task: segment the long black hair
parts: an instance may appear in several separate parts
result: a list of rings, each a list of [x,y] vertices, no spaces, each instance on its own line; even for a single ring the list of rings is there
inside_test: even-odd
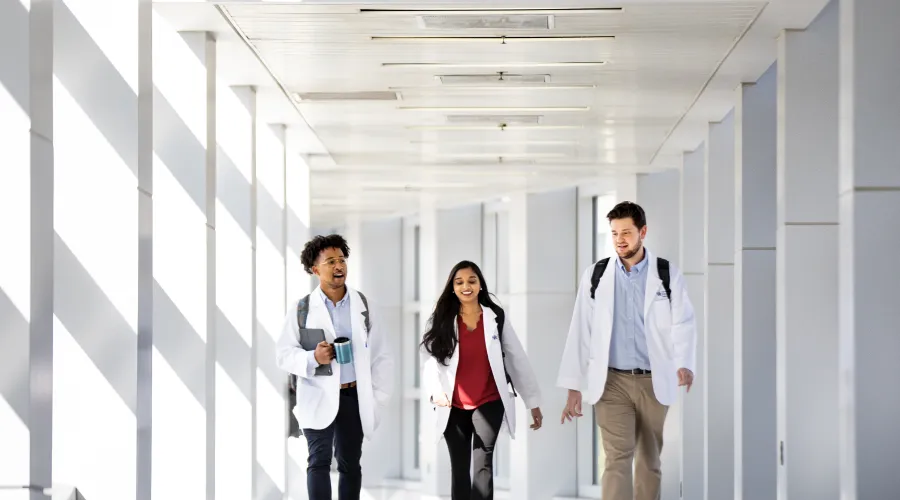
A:
[[[459,299],[454,292],[454,279],[457,272],[463,269],[471,269],[476,275],[479,281],[480,289],[477,299],[479,304],[490,309],[499,315],[502,310],[492,299],[483,275],[479,267],[471,261],[461,261],[453,267],[446,282],[445,286],[437,301],[430,320],[430,328],[425,332],[421,344],[429,354],[435,358],[443,365],[447,365],[457,346],[458,340],[454,328],[461,305]]]

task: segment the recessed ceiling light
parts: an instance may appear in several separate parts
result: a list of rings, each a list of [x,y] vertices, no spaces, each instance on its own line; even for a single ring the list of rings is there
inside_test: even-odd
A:
[[[410,130],[497,130],[501,131],[506,130],[530,130],[567,129],[583,129],[582,125],[542,125],[522,126],[508,125],[510,126],[496,125],[415,125],[405,127]]]
[[[573,145],[577,145],[578,141],[552,140],[510,141],[485,141],[481,140],[451,141],[444,140],[440,141],[434,140],[411,140],[411,144],[434,146],[465,146],[469,145],[484,146],[494,146],[498,145],[515,146],[551,146],[556,145],[560,146]]]
[[[382,63],[382,67],[412,67],[435,68],[517,68],[544,67],[585,67],[602,66],[606,64],[606,61],[595,61],[591,62],[504,62],[482,63],[430,63],[426,62],[412,63]]]
[[[410,42],[487,42],[504,44],[534,42],[575,42],[598,41],[612,41],[616,36],[608,35],[563,36],[431,36],[409,35],[400,35],[398,36],[372,36],[371,41]]]
[[[605,124],[610,125],[617,123],[612,119],[607,119],[606,121],[605,119]]]
[[[555,85],[551,84],[545,85],[513,84],[498,84],[496,85],[449,85],[417,87],[391,87],[388,89],[399,92],[433,92],[472,91],[513,91],[524,90],[528,91],[535,90],[586,90],[598,88],[594,84],[564,85]]]
[[[581,112],[590,110],[590,106],[574,107],[424,107],[402,106],[398,110],[411,111],[440,112],[498,112],[502,113],[507,112]]]
[[[358,11],[363,14],[393,14],[416,15],[466,15],[475,13],[512,15],[523,14],[593,14],[616,13],[623,11],[623,7],[580,7],[549,9],[543,8],[503,8],[481,7],[450,9],[443,8],[427,9],[407,9],[398,7],[396,8],[362,8]]]

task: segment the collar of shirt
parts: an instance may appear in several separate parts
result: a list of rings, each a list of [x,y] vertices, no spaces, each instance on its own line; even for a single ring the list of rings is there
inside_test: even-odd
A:
[[[647,264],[647,251],[645,247],[644,251],[644,255],[642,260],[632,267],[632,269],[630,272],[626,270],[621,258],[617,258],[616,261],[620,269],[628,275],[630,275],[633,271],[639,274],[643,271]]]
[[[322,299],[325,303],[327,307],[328,306],[340,307],[347,304],[349,297],[349,291],[345,286],[345,293],[342,299],[335,304],[332,303],[331,299],[327,297],[327,296],[321,288],[321,287],[316,288]]]

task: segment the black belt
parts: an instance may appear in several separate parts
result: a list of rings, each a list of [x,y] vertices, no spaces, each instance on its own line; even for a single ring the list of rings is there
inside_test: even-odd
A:
[[[621,369],[610,367],[609,366],[609,370],[614,372],[630,374],[635,375],[640,375],[651,374],[651,371],[637,368],[633,369]]]

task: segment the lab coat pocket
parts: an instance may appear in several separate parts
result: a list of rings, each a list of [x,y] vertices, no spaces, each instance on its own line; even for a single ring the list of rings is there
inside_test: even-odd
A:
[[[674,351],[674,340],[672,336],[672,315],[670,301],[665,297],[655,299],[652,306],[653,319],[653,323],[660,339],[664,341],[662,346],[670,357]]]
[[[313,420],[324,393],[322,389],[316,386],[311,385],[307,383],[301,383],[297,389],[297,402],[293,412],[298,421],[301,426]]]

